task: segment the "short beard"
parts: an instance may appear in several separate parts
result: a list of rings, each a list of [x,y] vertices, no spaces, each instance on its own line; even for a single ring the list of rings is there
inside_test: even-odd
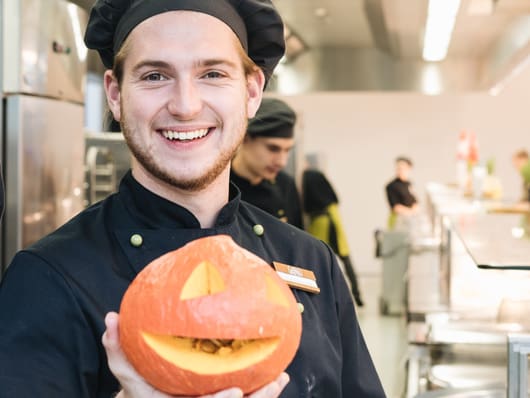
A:
[[[244,134],[241,134],[241,141],[230,151],[224,152],[214,165],[202,175],[196,178],[186,179],[180,179],[176,178],[169,172],[163,169],[149,153],[142,150],[140,146],[135,144],[134,135],[134,129],[131,129],[126,120],[119,123],[126,142],[131,152],[138,162],[151,174],[158,179],[175,188],[186,191],[197,192],[205,189],[225,170],[232,159],[235,155],[239,146],[243,140]],[[246,131],[246,120],[240,128]]]

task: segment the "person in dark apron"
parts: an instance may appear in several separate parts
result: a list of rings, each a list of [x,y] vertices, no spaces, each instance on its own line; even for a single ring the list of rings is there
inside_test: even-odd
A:
[[[308,234],[242,201],[239,189],[229,182],[230,162],[245,134],[247,119],[253,117],[260,104],[264,88],[284,50],[283,23],[269,0],[96,0],[84,39],[88,47],[98,51],[106,68],[104,83],[109,108],[120,125],[132,155],[132,168],[122,179],[118,192],[82,211],[59,229],[16,254],[0,284],[0,398],[55,397],[170,397],[148,385],[129,363],[120,346],[118,313],[123,295],[137,274],[151,261],[200,237],[223,234],[272,265],[276,262],[313,271],[318,289],[291,289],[302,312],[302,335],[298,351],[287,369],[275,381],[248,396],[252,398],[316,398],[385,397],[358,323],[355,308],[332,249]],[[210,398],[243,397],[236,384],[235,388],[211,394]]]
[[[334,189],[329,181],[321,171],[314,169],[306,169],[303,174],[302,181],[302,194],[304,211],[308,214],[309,220],[307,227],[307,231],[316,237],[328,244],[341,260],[347,276],[350,282],[352,294],[357,305],[362,307],[364,304],[361,295],[356,274],[351,259],[349,247],[346,235],[340,215],[339,208],[339,201]]]

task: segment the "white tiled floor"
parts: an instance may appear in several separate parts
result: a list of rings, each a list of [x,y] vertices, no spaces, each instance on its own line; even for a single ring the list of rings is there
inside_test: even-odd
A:
[[[380,276],[374,275],[359,275],[359,285],[365,304],[362,308],[358,308],[358,316],[360,325],[380,378],[388,398],[401,398],[405,387],[405,357],[407,348],[406,323],[404,316],[382,316],[379,312],[379,300],[382,282]]]

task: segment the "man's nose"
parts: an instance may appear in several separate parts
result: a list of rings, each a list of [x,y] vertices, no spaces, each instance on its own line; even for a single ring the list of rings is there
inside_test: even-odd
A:
[[[287,164],[289,156],[289,152],[282,152],[278,155],[277,160],[277,165],[281,167],[282,168],[284,168]]]
[[[200,90],[191,79],[183,79],[175,82],[171,97],[168,103],[168,109],[171,114],[183,120],[191,119],[199,113],[202,107],[202,100]]]

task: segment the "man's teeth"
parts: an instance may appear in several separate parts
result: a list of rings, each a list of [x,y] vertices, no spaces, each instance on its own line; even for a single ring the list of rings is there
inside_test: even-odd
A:
[[[208,132],[208,129],[200,129],[196,130],[183,132],[164,130],[162,133],[165,138],[172,140],[180,140],[180,141],[197,139],[206,136]]]

